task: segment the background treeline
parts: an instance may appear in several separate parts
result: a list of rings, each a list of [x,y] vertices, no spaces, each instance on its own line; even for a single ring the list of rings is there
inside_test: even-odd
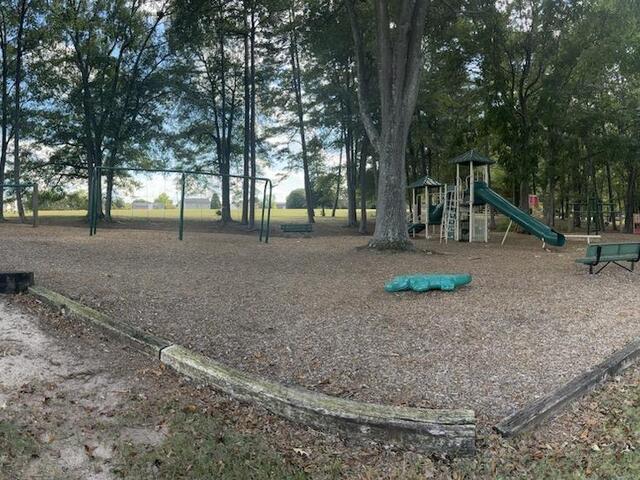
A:
[[[379,165],[360,121],[353,43],[347,10],[340,0],[158,0],[1,0],[0,13],[0,185],[37,181],[44,192],[89,183],[89,166],[128,167],[173,167],[259,175],[269,166],[303,172],[309,221],[313,221],[314,207],[330,210],[346,201],[349,225],[366,227],[366,208],[375,207]],[[443,182],[454,179],[448,159],[473,147],[498,160],[492,180],[495,187],[525,209],[531,192],[543,198],[545,220],[552,225],[559,217],[574,217],[577,222],[589,202],[601,202],[622,213],[626,229],[631,227],[631,216],[640,206],[640,3],[631,1],[603,0],[430,0],[423,46],[425,53],[421,84],[407,150],[407,173],[410,180],[427,173]],[[134,181],[127,173],[106,171],[99,182],[104,200],[103,219],[110,220],[114,189],[125,188]],[[373,1],[357,4],[369,58],[375,61],[374,26]],[[252,226],[255,218],[256,184],[246,180],[242,186],[242,211],[239,220]],[[222,180],[221,221],[231,221],[232,184]],[[25,201],[17,195],[18,214],[22,215]],[[0,186],[0,206],[5,202]]]

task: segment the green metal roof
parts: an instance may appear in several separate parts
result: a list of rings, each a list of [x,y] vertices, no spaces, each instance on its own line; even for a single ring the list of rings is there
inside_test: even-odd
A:
[[[407,188],[411,189],[429,187],[439,187],[443,185],[432,178],[428,176],[425,176],[420,178],[409,184]]]
[[[468,164],[472,162],[477,165],[490,165],[496,162],[478,153],[476,150],[473,149],[468,151],[461,155],[449,160],[449,164]]]

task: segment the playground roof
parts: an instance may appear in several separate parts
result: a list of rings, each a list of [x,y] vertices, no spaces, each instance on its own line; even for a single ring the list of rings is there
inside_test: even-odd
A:
[[[443,185],[432,178],[428,176],[425,176],[420,178],[409,184],[407,188],[411,189],[429,187],[439,187]]]
[[[472,149],[454,158],[449,160],[449,163],[454,164],[467,164],[472,162],[478,165],[490,165],[496,162],[478,153],[476,150]]]

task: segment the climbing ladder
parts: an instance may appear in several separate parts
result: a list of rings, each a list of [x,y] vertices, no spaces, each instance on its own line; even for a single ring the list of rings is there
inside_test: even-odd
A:
[[[447,244],[449,239],[455,239],[456,219],[456,215],[457,211],[455,207],[455,191],[447,191],[445,194],[445,200],[444,211],[442,216],[440,232],[440,244],[444,240]]]

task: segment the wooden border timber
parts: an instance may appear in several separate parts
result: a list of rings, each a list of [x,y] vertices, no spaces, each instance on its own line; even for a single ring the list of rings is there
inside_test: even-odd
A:
[[[572,380],[560,388],[548,395],[533,402],[499,422],[495,428],[503,437],[511,437],[538,425],[545,419],[555,415],[569,403],[581,397],[634,364],[640,357],[640,337],[624,347],[590,370]]]
[[[34,272],[0,272],[0,294],[14,294],[27,292],[30,286],[34,284]]]
[[[39,299],[101,329],[114,337],[128,341],[138,348],[157,357],[163,363],[197,382],[206,384],[239,400],[253,403],[287,419],[319,429],[341,433],[362,441],[376,441],[422,452],[467,455],[475,453],[476,420],[473,410],[448,410],[424,409],[364,403],[330,396],[295,387],[286,386],[259,378],[231,368],[193,351],[115,321],[105,315],[57,293],[42,287],[30,287],[30,293]]]
[[[153,356],[159,358],[161,350],[171,345],[171,342],[156,336],[115,321],[103,314],[53,291],[39,286],[31,286],[28,292],[38,299],[60,310],[66,310],[67,313],[101,329],[103,331],[111,336],[128,341],[135,348],[145,353]]]
[[[463,455],[473,454],[475,450],[475,416],[472,410],[432,410],[364,403],[326,395],[299,388],[285,386],[258,378],[228,367],[178,345],[174,345],[161,351],[161,361],[183,374],[197,381],[211,386],[238,399],[251,402],[288,419],[322,430],[334,431],[366,441],[375,440],[416,449],[423,452],[445,452]]]

